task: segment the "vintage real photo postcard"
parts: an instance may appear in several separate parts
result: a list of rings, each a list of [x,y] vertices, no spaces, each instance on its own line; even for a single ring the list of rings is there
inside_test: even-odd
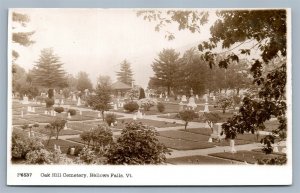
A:
[[[17,8],[9,10],[8,31],[8,108],[7,145],[7,185],[102,185],[106,186],[191,185],[288,185],[292,183],[292,147],[291,28],[291,13],[289,9],[126,9],[72,9]]]

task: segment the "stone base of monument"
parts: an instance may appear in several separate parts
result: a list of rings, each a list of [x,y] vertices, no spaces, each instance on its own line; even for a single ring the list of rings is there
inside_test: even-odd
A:
[[[237,152],[235,148],[235,142],[232,138],[232,140],[230,140],[230,152],[232,153],[236,153]]]
[[[208,103],[205,103],[204,111],[202,112],[209,112],[209,110]]]
[[[211,137],[212,141],[216,141],[219,142],[224,139],[225,139],[225,135],[221,135],[222,131],[222,124],[224,123],[217,123],[215,124],[214,124],[213,128],[213,132],[210,136],[210,139]]]

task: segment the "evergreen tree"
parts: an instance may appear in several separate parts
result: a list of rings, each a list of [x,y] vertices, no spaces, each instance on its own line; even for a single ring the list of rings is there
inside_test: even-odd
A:
[[[158,59],[155,59],[154,63],[153,61],[152,68],[154,72],[154,77],[151,77],[151,81],[156,84],[156,86],[160,87],[161,86],[167,88],[168,95],[170,95],[171,89],[178,85],[178,84],[180,76],[179,70],[180,66],[179,55],[181,54],[174,51],[176,50],[172,49],[162,49],[164,50],[159,53]]]
[[[104,111],[108,111],[111,107],[111,105],[109,104],[111,101],[111,96],[112,92],[111,85],[110,77],[106,76],[100,76],[98,79],[98,83],[95,91],[96,93],[96,95],[90,95],[87,100],[88,105],[89,105],[95,110],[101,111],[103,121],[105,121],[104,112]]]
[[[53,49],[49,48],[41,50],[41,54],[39,59],[36,63],[35,67],[33,71],[33,83],[38,86],[51,89],[58,87],[58,88],[62,88],[67,86],[67,80],[65,74],[65,72],[62,67],[63,63],[61,63],[59,57],[54,54]]]
[[[132,72],[130,63],[129,63],[125,60],[119,65],[121,65],[120,70],[121,71],[117,72],[117,77],[118,81],[122,82],[128,85],[131,85],[133,80],[133,72]]]
[[[93,87],[91,80],[89,78],[87,73],[82,71],[78,73],[77,78],[77,90],[83,92],[84,92],[85,89],[87,89],[91,91]]]

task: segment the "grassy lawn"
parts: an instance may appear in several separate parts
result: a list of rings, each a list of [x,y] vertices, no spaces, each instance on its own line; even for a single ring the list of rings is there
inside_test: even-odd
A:
[[[44,144],[46,148],[47,149],[51,151],[55,150],[54,149],[54,144],[56,144],[56,146],[60,146],[60,148],[62,152],[63,153],[67,153],[68,148],[71,147],[82,146],[82,145],[75,143],[64,140],[58,139],[59,140],[53,139],[52,138],[49,142],[48,146],[47,144],[47,140],[43,142],[45,143]]]
[[[12,125],[18,125],[31,124],[35,122],[28,120],[24,119],[19,116],[18,117],[14,116],[12,119]]]
[[[195,155],[197,156],[189,156],[174,158],[167,159],[167,163],[178,165],[186,164],[190,164],[194,165],[199,164],[207,164],[211,165],[218,164],[233,164],[231,161],[207,156]]]
[[[164,144],[169,148],[175,149],[178,150],[187,150],[202,149],[214,147],[216,146],[213,143],[203,142],[199,142],[188,141],[180,139],[176,139],[168,138],[160,136],[158,136],[159,141]]]
[[[140,122],[146,125],[147,125],[159,128],[171,127],[182,126],[182,124],[166,122],[164,121],[159,121],[144,119],[137,119],[136,122]],[[122,120],[118,120],[118,123],[116,127],[115,125],[115,128],[120,129],[126,128],[125,127],[127,122],[128,123],[133,121],[133,119],[120,119]]]
[[[218,122],[224,122],[228,120],[228,118],[232,117],[234,114],[230,112],[222,113],[215,111],[214,113],[220,114],[219,115],[221,118],[222,119]],[[181,120],[178,114],[171,114],[170,116],[166,115],[161,115],[157,117],[163,118],[165,118],[172,119]],[[200,116],[199,118],[195,118],[194,117],[193,122],[198,122],[203,123],[205,122],[203,117]],[[197,110],[196,112],[198,112]]]
[[[32,122],[33,123],[37,122],[40,123],[48,123],[54,121],[56,117],[48,116],[47,116],[36,114],[32,115],[26,115],[22,118]]]
[[[79,122],[73,122],[75,123],[70,123],[66,124],[68,125],[68,128],[70,128],[74,130],[85,131],[92,129],[90,128],[95,128],[98,126],[96,125],[90,124]]]
[[[238,151],[237,153],[223,152],[220,153],[208,154],[215,157],[225,158],[226,159],[230,159],[243,162],[245,161],[252,164],[256,163],[258,159],[273,158],[274,158],[279,155],[271,154],[266,154],[261,152],[251,151]]]
[[[62,130],[59,132],[59,136],[68,135],[73,135],[80,134],[81,132],[69,129],[65,129],[67,130]],[[44,134],[49,134],[50,132],[42,126],[38,127],[40,128],[33,128],[33,131],[38,132]]]

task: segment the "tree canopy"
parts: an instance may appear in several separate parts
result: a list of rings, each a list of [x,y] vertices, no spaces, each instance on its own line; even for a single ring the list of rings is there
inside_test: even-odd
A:
[[[131,85],[133,80],[133,74],[130,63],[126,60],[125,60],[119,65],[121,65],[120,67],[120,71],[116,73],[117,75],[117,77],[118,81],[122,82],[128,85]]]
[[[91,80],[89,78],[88,74],[85,72],[82,71],[78,73],[77,76],[77,86],[76,86],[78,91],[84,92],[85,89],[87,89],[91,91],[93,87]]]
[[[55,55],[53,49],[51,48],[47,48],[42,50],[39,58],[36,62],[35,67],[33,70],[33,83],[38,86],[40,86],[46,88],[50,88],[52,89],[57,87],[62,88],[67,86],[66,82],[67,84],[66,74],[63,68],[62,69],[63,64],[60,60],[58,56]]]

